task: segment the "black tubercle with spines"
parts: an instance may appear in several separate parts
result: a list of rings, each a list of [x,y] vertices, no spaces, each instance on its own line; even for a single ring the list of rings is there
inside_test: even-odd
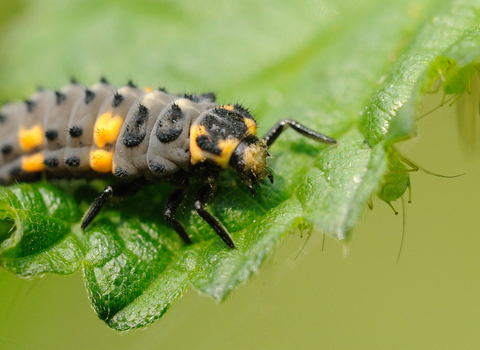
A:
[[[76,167],[80,166],[80,158],[75,156],[72,156],[65,159],[65,164],[68,166],[72,167]]]
[[[13,151],[13,146],[9,144],[5,144],[1,149],[1,153],[4,155],[8,155],[12,153]]]
[[[47,140],[51,141],[55,141],[58,137],[58,131],[56,130],[50,129],[45,131],[45,136]]]
[[[179,106],[175,103],[173,103],[170,108],[168,112],[161,118],[158,124],[156,132],[156,136],[160,142],[164,143],[168,143],[173,141],[177,139],[183,131],[183,121],[185,120],[185,116],[183,112]]]
[[[149,114],[148,109],[144,105],[140,104],[135,114],[128,124],[127,123],[126,129],[123,135],[123,142],[125,146],[130,147],[134,147],[140,144],[144,139],[146,135],[146,131]]]
[[[59,166],[59,162],[58,158],[53,157],[51,158],[46,158],[43,163],[44,163],[46,167],[50,168],[54,168]]]
[[[66,100],[66,95],[58,91],[55,91],[56,99],[56,105],[60,105],[62,103]]]
[[[27,111],[30,113],[33,112],[36,106],[36,102],[31,100],[26,100],[24,101],[27,107]]]
[[[85,97],[84,101],[87,105],[94,100],[94,99],[96,95],[93,91],[87,88],[85,91]]]
[[[68,132],[73,138],[77,138],[83,135],[83,129],[81,127],[75,126],[73,126],[69,128]]]
[[[112,107],[115,108],[119,106],[124,100],[124,96],[117,92],[115,92],[114,95],[114,99],[112,103]]]

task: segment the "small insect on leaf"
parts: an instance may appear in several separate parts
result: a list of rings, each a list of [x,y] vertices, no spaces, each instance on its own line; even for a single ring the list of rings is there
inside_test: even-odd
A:
[[[380,189],[377,193],[378,198],[387,203],[398,216],[398,213],[391,203],[402,197],[408,187],[409,191],[409,202],[411,202],[411,186],[409,172],[418,171],[418,167],[403,157],[392,147],[391,148],[388,157],[388,173],[384,176],[384,181]],[[408,169],[406,165],[411,166]]]
[[[407,189],[409,190],[409,198],[408,203],[411,203],[411,182],[409,173],[421,170],[426,173],[435,176],[445,178],[455,178],[466,174],[460,174],[451,176],[434,173],[418,165],[402,155],[392,146],[389,151],[388,156],[388,173],[384,176],[384,181],[380,189],[377,193],[378,198],[387,203],[398,216],[398,213],[390,202],[395,201],[403,196]]]

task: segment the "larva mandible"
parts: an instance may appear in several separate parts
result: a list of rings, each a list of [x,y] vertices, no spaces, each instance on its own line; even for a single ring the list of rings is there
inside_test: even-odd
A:
[[[334,139],[316,132],[290,119],[281,120],[262,138],[257,137],[257,123],[248,110],[239,105],[217,105],[213,93],[177,96],[168,93],[164,90],[139,89],[132,82],[118,90],[104,79],[88,88],[74,81],[59,91],[40,89],[26,102],[5,104],[0,111],[0,183],[5,186],[15,181],[36,181],[43,175],[54,178],[83,178],[92,179],[112,174],[118,181],[104,189],[83,218],[82,229],[86,229],[110,197],[130,194],[143,185],[156,181],[169,181],[177,187],[168,200],[164,212],[165,220],[187,244],[191,241],[185,229],[174,217],[176,210],[186,196],[189,178],[195,176],[205,183],[194,199],[195,210],[212,228],[230,248],[235,248],[234,243],[227,231],[204,207],[210,196],[214,193],[219,176],[223,171],[233,168],[255,197],[255,187],[267,176],[273,183],[273,177],[267,167],[268,148],[288,126],[303,135],[317,141],[332,145],[337,144]]]

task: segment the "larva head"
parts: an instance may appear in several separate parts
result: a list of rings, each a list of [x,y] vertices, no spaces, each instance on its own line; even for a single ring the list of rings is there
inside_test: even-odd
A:
[[[234,168],[242,180],[254,194],[253,187],[266,176],[270,176],[266,166],[267,148],[265,142],[256,136],[256,123],[252,115],[245,109],[238,105],[224,105],[204,112],[193,122],[190,131],[190,148],[192,165],[205,162],[226,169],[230,167]]]
[[[232,168],[236,170],[238,175],[242,181],[249,189],[253,195],[256,195],[254,188],[262,180],[267,176],[273,183],[273,177],[269,171],[267,166],[266,159],[268,155],[267,146],[264,140],[260,139],[255,135],[250,135],[243,140],[238,146],[233,153],[229,163]]]

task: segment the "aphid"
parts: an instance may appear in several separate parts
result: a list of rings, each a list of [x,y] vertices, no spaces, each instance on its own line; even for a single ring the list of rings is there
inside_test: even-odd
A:
[[[409,173],[421,170],[426,173],[437,177],[448,178],[456,178],[465,174],[452,175],[452,176],[434,173],[416,164],[402,155],[392,146],[389,151],[388,156],[388,171],[384,178],[383,183],[379,191],[376,193],[378,198],[387,203],[392,209],[397,216],[398,213],[390,202],[395,201],[403,196],[407,189],[409,190],[409,198],[408,203],[411,203],[411,185]]]
[[[117,89],[103,79],[99,83],[87,89],[74,81],[57,92],[41,89],[28,100],[22,103],[5,104],[0,111],[0,181],[4,185],[17,181],[36,181],[43,175],[52,178],[83,178],[92,179],[107,176],[117,178],[117,183],[107,186],[91,206],[82,221],[81,228],[85,230],[98,214],[110,197],[132,194],[146,184],[158,181],[169,181],[177,187],[168,199],[164,212],[164,218],[186,243],[191,243],[190,238],[181,223],[175,219],[175,212],[186,196],[190,177],[198,177],[204,184],[195,196],[194,209],[212,228],[229,247],[234,248],[234,243],[224,226],[204,208],[207,200],[214,193],[220,173],[233,168],[252,194],[256,196],[255,188],[266,176],[273,184],[273,176],[267,165],[268,149],[282,132],[288,127],[313,140],[335,146],[336,140],[312,130],[291,119],[280,120],[262,139],[257,136],[257,123],[248,110],[240,105],[217,105],[213,93],[178,96],[169,94],[163,89],[156,91],[138,89],[133,83]]]
[[[377,193],[378,198],[388,204],[397,216],[398,213],[390,202],[395,201],[403,196],[407,189],[409,190],[409,204],[411,201],[411,186],[409,172],[414,172],[420,170],[417,166],[402,156],[392,147],[388,157],[388,172],[384,177],[382,186]],[[408,169],[406,165],[411,166]]]
[[[401,198],[402,202],[403,222],[403,229],[401,242],[397,259],[397,263],[398,263],[403,245],[405,233],[406,214],[403,196],[407,189],[409,190],[409,196],[408,203],[411,203],[411,185],[409,173],[421,170],[426,173],[435,176],[445,178],[454,178],[465,174],[462,174],[450,176],[433,173],[421,167],[410,160],[403,156],[392,146],[389,150],[388,157],[388,172],[384,177],[382,186],[377,193],[378,198],[387,203],[397,216],[398,213],[391,203]],[[372,204],[370,201],[369,208],[374,209]]]

